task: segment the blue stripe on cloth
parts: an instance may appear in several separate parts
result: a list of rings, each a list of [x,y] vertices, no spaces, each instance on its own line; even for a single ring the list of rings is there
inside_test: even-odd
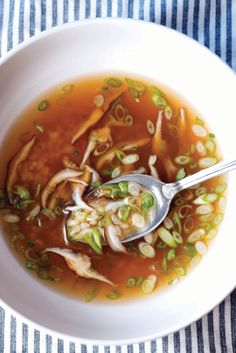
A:
[[[64,0],[63,7],[63,23],[67,23],[68,21],[68,0]]]
[[[122,0],[118,0],[118,17],[121,17],[122,15],[122,11],[123,7]]]
[[[64,341],[62,339],[58,339],[57,343],[58,349],[57,348],[57,353],[64,353]]]
[[[46,343],[45,341],[46,345],[46,353],[52,353],[52,337],[50,335],[46,335]]]
[[[171,28],[176,29],[177,25],[177,7],[178,5],[177,0],[172,0],[172,11],[171,24]]]
[[[210,0],[205,0],[205,8],[204,25],[204,45],[208,47],[209,49],[210,41]]]
[[[28,353],[28,325],[27,325],[23,323],[22,326],[22,353]]]
[[[46,0],[41,0],[41,31],[44,31],[46,28]]]
[[[93,353],[98,353],[99,349],[97,345],[93,346]]]
[[[145,348],[144,343],[140,343],[139,346],[139,353],[144,353],[145,352]]]
[[[10,353],[16,353],[16,328],[17,330],[16,318],[12,316],[11,315],[10,328]]]
[[[101,0],[97,0],[96,5],[96,17],[101,17]]]
[[[127,348],[127,353],[133,353],[134,350],[132,345],[128,345]]]
[[[88,18],[90,17],[90,6],[91,8],[90,0],[86,0],[86,6],[85,13],[85,17]]]
[[[225,302],[222,302],[219,306],[219,319],[220,333],[220,337],[221,351],[223,352],[227,352],[226,336],[225,327]]]
[[[157,344],[156,340],[152,340],[151,343],[151,353],[157,353]]]
[[[216,351],[215,345],[214,330],[213,316],[213,312],[210,312],[207,317],[208,325],[208,331],[209,341],[209,345],[210,353],[215,353]]]
[[[150,0],[150,7],[149,12],[150,22],[155,22],[155,0]]]
[[[180,345],[180,334],[181,333],[178,332],[174,333],[174,352],[176,353],[180,353],[180,348],[181,350]]]
[[[198,32],[199,28],[198,24],[199,16],[199,0],[195,0],[194,2],[194,6],[193,21],[193,38],[197,40],[198,40]]]
[[[216,0],[216,11],[215,28],[215,53],[220,56],[221,54],[221,47],[220,43],[221,39],[221,0]]]
[[[188,18],[188,8],[189,0],[184,0],[183,5],[183,13],[182,28],[182,32],[185,34],[187,34],[187,30]]]
[[[163,353],[168,353],[168,337],[167,336],[162,338],[162,343]]]
[[[166,0],[161,0],[161,24],[164,25],[166,24]]]
[[[35,33],[35,0],[30,0],[30,37],[34,35]]]
[[[34,353],[40,353],[40,333],[39,331],[35,329],[34,332]]]
[[[83,344],[81,346],[81,353],[87,353],[87,346]]]
[[[69,348],[69,353],[75,353],[75,343],[71,342],[70,341]]]
[[[236,288],[233,293],[232,293],[230,297],[231,307],[231,333],[232,341],[233,353],[236,353]]]
[[[20,44],[24,39],[24,0],[20,0],[20,4],[19,19],[19,36],[18,40]]]
[[[15,0],[10,0],[9,3],[9,13],[8,30],[8,43],[7,50],[9,51],[13,46],[13,20],[14,14]]]
[[[116,346],[116,353],[121,353],[121,346]]]
[[[107,16],[110,17],[112,16],[112,0],[107,0]]]
[[[185,328],[185,338],[186,352],[191,353],[192,353],[192,342],[191,327],[189,326]]]
[[[110,347],[108,346],[104,346],[104,353],[110,353]]]
[[[144,20],[144,0],[139,0],[139,18],[140,20]]]
[[[57,0],[52,0],[52,26],[56,26],[57,24]]]
[[[128,17],[131,18],[133,17],[133,4],[134,6],[133,0],[128,0]]]
[[[232,0],[227,0],[227,5],[226,24],[227,26],[226,31],[226,61],[231,67],[232,65]]]
[[[4,333],[5,321],[5,312],[0,306],[0,353],[3,353],[4,349],[4,337],[5,331]]]
[[[202,324],[202,320],[201,319],[196,322],[197,334],[198,351],[202,353],[204,353],[204,349],[203,334]]]

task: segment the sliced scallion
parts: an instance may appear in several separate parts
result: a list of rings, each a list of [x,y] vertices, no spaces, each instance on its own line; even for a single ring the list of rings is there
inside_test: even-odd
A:
[[[128,193],[128,182],[124,181],[120,182],[118,183],[120,184],[118,184],[121,191],[121,192],[126,193]]]
[[[61,94],[66,94],[72,91],[74,87],[74,85],[72,84],[67,84],[63,86],[60,91]]]
[[[172,110],[170,106],[168,104],[165,108],[165,116],[167,120],[171,120],[172,116]]]
[[[97,295],[99,291],[100,287],[97,285],[93,285],[93,287],[92,285],[86,293],[85,296],[86,302],[91,302]]]
[[[153,122],[151,120],[147,120],[146,124],[148,132],[152,135],[154,134],[155,130],[155,128]]]
[[[216,146],[214,141],[210,139],[211,140],[207,140],[205,143],[205,146],[206,150],[213,154],[216,152]]]
[[[201,125],[196,124],[192,125],[192,130],[194,134],[198,137],[205,137],[207,136],[207,132],[205,128]]]
[[[143,276],[139,276],[136,281],[136,286],[140,286],[143,281]]]
[[[174,267],[174,271],[178,276],[182,276],[186,275],[186,271],[184,267],[182,266],[176,266]]]
[[[208,214],[212,212],[213,212],[214,208],[214,207],[211,203],[208,203],[201,205],[198,207],[197,208],[195,212],[197,213],[195,214],[204,215]]]
[[[119,291],[115,290],[111,292],[106,295],[107,298],[111,300],[115,300],[119,298],[120,298],[121,294]]]
[[[133,124],[133,117],[132,116],[128,114],[128,115],[125,116],[125,122],[127,126],[132,126]]]
[[[174,231],[173,230],[172,235],[177,244],[182,244],[183,243],[183,239],[181,235],[176,231]]]
[[[169,246],[173,248],[174,248],[178,245],[177,244],[174,238],[170,232],[165,228],[164,227],[160,227],[157,231],[159,236],[163,242],[167,244]]]
[[[217,163],[217,158],[215,157],[207,157],[199,159],[198,164],[199,167],[203,169],[206,168],[207,168]]]
[[[208,249],[207,248],[206,244],[202,241],[197,241],[195,244],[195,248],[198,254],[200,255],[204,255],[206,254]]]
[[[183,155],[179,155],[181,156],[177,156],[175,159],[175,161],[177,164],[184,165],[189,164],[192,160],[192,158],[188,156]]]
[[[38,110],[40,111],[44,111],[45,110],[49,107],[49,104],[48,100],[44,100],[40,102],[38,106]]]
[[[202,205],[208,203],[212,203],[216,201],[219,197],[220,196],[216,193],[207,193],[203,194],[199,196],[194,201],[193,199],[193,204],[198,205]]]
[[[55,220],[56,218],[56,217],[55,213],[51,210],[47,208],[43,209],[42,208],[41,212],[44,216],[51,220]]]
[[[148,192],[144,192],[141,198],[141,204],[142,208],[147,208],[145,209],[151,208],[154,204],[154,200],[152,194]]]
[[[205,186],[202,186],[198,187],[195,191],[195,195],[198,197],[199,196],[207,193],[207,188]]]
[[[215,219],[214,217],[213,223],[215,226],[219,225],[222,221],[224,217],[224,214],[222,213],[218,213],[217,215],[216,213]]]
[[[145,279],[144,279],[141,285],[141,286],[143,293],[147,295],[152,293],[155,287],[157,281],[157,277],[154,275],[150,275]]]
[[[162,261],[161,264],[163,272],[167,272],[168,270],[168,264],[166,256],[164,256]]]
[[[167,103],[164,98],[157,94],[153,94],[155,95],[152,95],[152,101],[156,107],[158,107],[160,109],[165,109],[167,105]]]
[[[186,173],[184,168],[180,168],[176,176],[176,181],[182,180],[184,177],[185,179]]]
[[[105,80],[108,85],[112,87],[117,88],[121,86],[122,85],[122,81],[119,79],[114,77],[110,77]]]
[[[173,221],[176,226],[177,226],[179,234],[180,233],[182,232],[182,227],[180,218],[177,212],[175,211],[173,215]]]
[[[187,241],[189,243],[193,243],[203,238],[204,237],[206,232],[204,231],[206,230],[199,228],[201,229],[198,229],[194,231],[188,236]]]
[[[128,165],[136,163],[139,159],[139,155],[137,154],[128,154],[130,155],[126,155],[121,161],[124,165]]]
[[[126,284],[126,288],[134,288],[132,287],[136,286],[137,282],[137,279],[134,277],[129,277]]]
[[[155,249],[149,244],[145,242],[139,242],[138,245],[139,250],[142,255],[148,258],[154,258],[156,253],[155,254]]]
[[[25,200],[29,200],[31,196],[30,197],[30,193],[26,187],[20,185],[16,185],[14,189],[14,194],[18,195],[21,199]]]
[[[3,220],[7,223],[13,224],[21,222],[20,221],[20,217],[16,214],[10,213],[8,213],[3,216]]]
[[[176,252],[175,254],[175,249],[170,249],[167,253],[167,258],[166,256],[167,260],[167,261],[171,261],[175,258]]]
[[[113,169],[111,174],[111,178],[118,178],[116,177],[120,176],[121,172],[121,168],[119,167],[117,167]]]
[[[32,220],[39,214],[40,210],[40,205],[35,205],[34,207],[29,213],[26,218],[27,221],[31,221]]]
[[[225,183],[217,185],[214,189],[215,192],[220,194],[224,192],[226,190],[227,186],[227,185],[228,184]]]

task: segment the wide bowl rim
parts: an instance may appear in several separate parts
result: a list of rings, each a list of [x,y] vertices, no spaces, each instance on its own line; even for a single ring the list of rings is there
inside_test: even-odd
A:
[[[143,26],[147,26],[155,28],[156,26],[161,27],[163,31],[170,31],[175,33],[175,35],[182,36],[184,40],[195,46],[197,46],[202,50],[206,51],[212,57],[223,65],[225,70],[227,70],[236,77],[235,73],[231,67],[224,62],[214,53],[197,41],[183,33],[159,24],[128,18],[112,18],[107,17],[103,18],[85,19],[79,21],[75,21],[70,23],[66,23],[59,26],[48,29],[28,39],[9,51],[4,57],[0,59],[0,67],[11,58],[15,56],[33,43],[40,41],[49,36],[55,33],[59,33],[69,28],[85,26],[96,23],[108,24],[119,23],[122,25],[126,25],[132,23],[138,23]],[[69,341],[78,342],[79,344],[106,345],[114,345],[132,344],[160,338],[173,333],[182,329],[196,321],[211,311],[214,307],[222,302],[234,289],[236,285],[232,281],[232,288],[228,288],[224,296],[218,299],[217,303],[213,303],[211,307],[206,310],[200,315],[193,317],[191,321],[186,323],[183,325],[176,325],[169,330],[164,330],[157,334],[143,335],[145,336],[129,339],[101,340],[84,338],[66,334],[54,330],[49,327],[37,323],[30,319],[23,313],[11,304],[11,306],[1,298],[0,299],[4,304],[7,310],[11,310],[18,316],[22,317],[26,323],[42,331],[46,331],[52,335],[55,335]]]

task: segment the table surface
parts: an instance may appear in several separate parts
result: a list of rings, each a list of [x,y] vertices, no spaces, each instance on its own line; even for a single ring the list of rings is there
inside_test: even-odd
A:
[[[20,43],[39,33],[52,27],[87,18],[104,17],[114,17],[133,18],[158,23],[175,29],[188,35],[207,47],[219,56],[236,71],[236,0],[0,0],[0,57],[4,57],[8,51],[15,47]],[[0,353],[44,353],[61,353],[65,352],[76,353],[154,353],[159,352],[192,353],[196,352],[201,353],[236,353],[236,290],[210,313],[186,328],[167,337],[139,344],[119,346],[99,346],[83,345],[78,342],[72,342],[50,335],[47,331],[39,330],[20,317],[0,302]]]

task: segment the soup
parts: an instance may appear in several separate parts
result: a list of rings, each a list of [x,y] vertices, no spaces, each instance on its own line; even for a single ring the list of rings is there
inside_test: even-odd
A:
[[[11,128],[1,148],[2,166],[0,200],[0,217],[3,230],[13,251],[28,271],[51,287],[89,302],[96,299],[109,300],[147,295],[177,283],[206,254],[209,244],[216,234],[221,223],[226,202],[225,192],[227,185],[224,177],[218,177],[179,193],[174,199],[167,217],[155,231],[136,241],[122,244],[122,239],[147,225],[152,219],[156,205],[154,196],[136,183],[101,184],[124,174],[149,174],[165,182],[173,182],[215,164],[221,159],[215,136],[190,105],[179,96],[168,89],[132,78],[110,77],[87,78],[56,87],[31,104]],[[96,188],[98,198],[90,204],[85,196]]]

